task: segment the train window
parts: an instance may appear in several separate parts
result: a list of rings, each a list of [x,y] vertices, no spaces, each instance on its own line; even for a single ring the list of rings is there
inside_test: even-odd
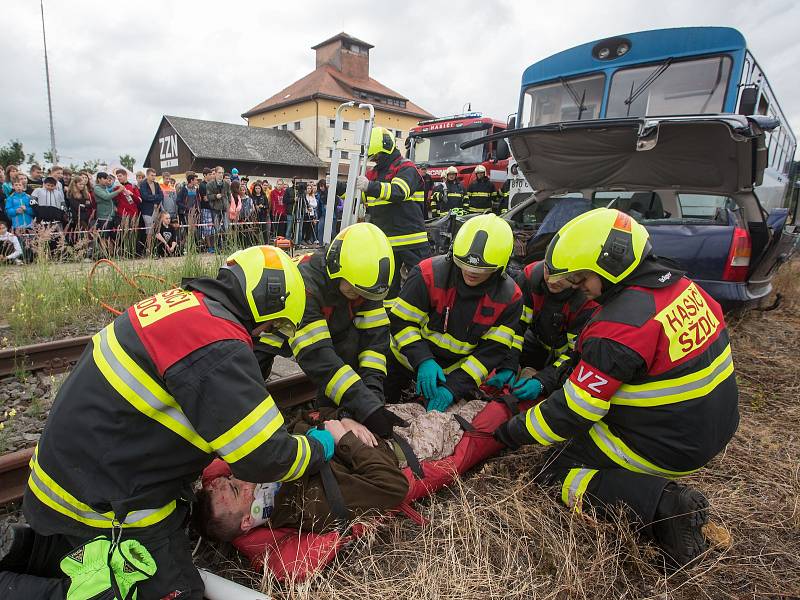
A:
[[[595,74],[532,87],[527,90],[525,96],[523,104],[523,117],[522,122],[530,126],[542,125],[564,121],[596,119],[599,115],[602,98],[605,76],[601,74]]]
[[[606,113],[606,118],[616,118],[632,116],[655,116],[717,113],[722,112],[732,61],[728,56],[717,56],[669,63],[665,62],[653,65],[632,67],[615,72],[612,78]]]

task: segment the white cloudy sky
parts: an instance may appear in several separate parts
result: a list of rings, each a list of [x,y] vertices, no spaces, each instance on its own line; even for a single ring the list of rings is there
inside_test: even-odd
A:
[[[354,1],[140,0],[136,2],[103,2],[91,0],[45,0],[57,147],[64,163],[100,158],[114,163],[120,153],[134,154],[140,166],[163,113],[243,124],[239,114],[315,68],[311,46],[342,30],[375,45],[371,53],[371,75],[435,114],[458,113],[467,101],[486,114],[502,118],[516,109],[521,71],[531,63],[573,45],[621,33],[655,28],[697,25],[722,25],[738,27],[766,72],[795,131],[800,133],[800,44],[797,33],[800,3],[784,0],[674,0],[660,3],[629,0],[515,1],[471,0],[456,2],[410,0],[406,2]],[[5,84],[0,99],[0,146],[10,139],[22,139],[26,151],[41,154],[49,145],[39,0],[4,0],[0,55]]]

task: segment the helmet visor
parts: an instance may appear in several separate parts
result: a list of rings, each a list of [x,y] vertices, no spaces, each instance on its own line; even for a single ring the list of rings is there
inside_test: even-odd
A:
[[[481,274],[498,270],[501,267],[497,265],[489,265],[477,266],[466,261],[458,257],[454,256],[453,257],[454,262],[463,270],[469,273],[477,274]]]
[[[387,295],[389,290],[388,286],[378,285],[371,288],[366,288],[354,285],[352,286],[358,294],[363,297],[370,300],[383,300]]]

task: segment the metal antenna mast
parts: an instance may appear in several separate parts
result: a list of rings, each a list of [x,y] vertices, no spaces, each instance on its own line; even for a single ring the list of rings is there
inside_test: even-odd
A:
[[[43,4],[43,0],[40,0],[40,5],[42,21],[42,26],[44,49],[44,54],[46,77],[50,133],[50,148],[52,156],[51,157],[53,164],[57,164],[58,159],[55,140],[51,94],[51,88],[49,72],[49,65],[47,51],[44,14]]]

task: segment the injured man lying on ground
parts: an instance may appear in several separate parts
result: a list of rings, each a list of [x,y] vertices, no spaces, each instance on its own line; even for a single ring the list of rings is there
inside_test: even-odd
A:
[[[402,502],[408,490],[408,483],[399,466],[395,452],[360,423],[350,419],[342,419],[342,424],[347,431],[337,445],[329,466],[333,481],[325,474],[325,467],[318,473],[291,482],[258,484],[242,481],[231,476],[229,468],[221,461],[216,461],[206,469],[193,521],[196,527],[206,538],[216,541],[229,541],[258,526],[267,525],[273,528],[288,527],[309,531],[320,532],[334,529],[344,516],[354,518],[395,508]],[[324,409],[320,412],[307,413],[288,427],[291,432],[300,434],[335,416],[335,410]]]
[[[463,431],[454,413],[469,423],[486,403],[472,400],[451,406],[446,413],[428,412],[418,403],[387,405],[388,409],[404,420],[408,426],[395,428],[395,439],[387,441],[376,438],[366,427],[350,419],[343,419],[342,423],[347,431],[336,447],[330,466],[344,506],[351,519],[396,508],[402,503],[408,491],[408,482],[400,467],[405,467],[409,450],[418,461],[437,460],[450,456],[463,435]],[[198,531],[208,539],[215,541],[230,541],[259,526],[278,528],[287,527],[319,533],[335,529],[340,521],[324,473],[318,473],[293,482],[256,484],[236,479],[222,461],[216,461],[205,472],[193,520]],[[335,417],[335,410],[323,409],[321,413],[308,413],[289,427],[295,433],[303,433],[327,417]]]

